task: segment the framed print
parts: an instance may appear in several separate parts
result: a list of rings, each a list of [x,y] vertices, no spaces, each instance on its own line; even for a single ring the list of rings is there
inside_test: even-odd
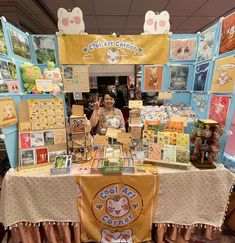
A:
[[[8,92],[8,88],[7,84],[5,80],[0,79],[0,93],[7,93]]]
[[[196,91],[204,91],[206,82],[207,80],[207,76],[209,68],[209,63],[205,63],[201,64],[198,64],[195,69],[194,84],[193,90]]]
[[[66,150],[59,150],[61,151],[56,151],[50,152],[48,153],[49,161],[49,162],[54,163],[56,161],[56,157],[58,156],[65,155],[67,154]]]
[[[189,71],[189,66],[187,65],[177,65],[173,66],[173,64],[170,68],[170,85],[169,89],[172,90],[187,90],[187,83]]]
[[[197,44],[197,39],[195,38],[190,38],[186,39],[171,39],[170,46],[170,60],[173,61],[182,61],[191,60],[195,60],[196,56]]]
[[[46,163],[48,162],[48,148],[44,147],[45,148],[40,148],[36,149],[36,154],[35,152],[36,156],[36,160],[37,164]]]
[[[232,93],[234,89],[235,75],[235,56],[229,56],[224,58],[218,59],[215,62],[214,70],[211,87],[211,92],[218,93]]]
[[[0,21],[0,54],[5,55],[7,55],[7,51],[6,42],[3,29],[3,24],[1,18]]]
[[[28,132],[23,132],[25,133],[20,133],[20,147],[23,149],[30,148],[30,133]]]
[[[11,46],[14,53],[16,55],[30,60],[31,59],[31,55],[29,45],[29,41],[27,37],[20,33],[10,28],[8,28],[9,33],[11,42]]]
[[[0,69],[1,75],[3,80],[7,80],[11,79],[10,71],[9,70],[8,63],[6,61],[0,60]]]
[[[33,35],[32,38],[35,55],[37,64],[47,64],[48,61],[53,61],[55,64],[56,62],[55,49],[55,37],[53,36],[47,36]]]
[[[209,119],[215,120],[223,126],[225,126],[226,122],[227,115],[229,107],[230,101],[230,97],[226,96],[212,95],[211,98],[210,102]]]
[[[197,59],[198,62],[212,59],[213,52],[213,48],[215,43],[214,42],[216,31],[217,26],[213,26],[213,27],[208,29],[201,33],[199,39],[199,47]]]
[[[161,90],[162,86],[163,72],[163,66],[161,65],[145,65],[144,68],[144,90],[148,91],[151,90]]]
[[[35,156],[34,149],[25,149],[27,150],[22,150],[20,151],[21,157],[20,156],[21,160],[21,165],[24,166],[31,165],[35,164]]]
[[[233,13],[222,20],[221,37],[220,45],[219,54],[222,54],[230,51],[235,50],[235,12]]]
[[[11,62],[8,62],[8,68],[10,73],[11,79],[16,80],[18,79],[18,77],[15,63]]]
[[[32,132],[30,133],[31,143],[31,147],[35,147],[44,146],[44,141],[43,132]]]
[[[43,132],[44,136],[44,142],[45,146],[52,145],[54,144],[54,132],[52,129],[51,131],[47,131]]]

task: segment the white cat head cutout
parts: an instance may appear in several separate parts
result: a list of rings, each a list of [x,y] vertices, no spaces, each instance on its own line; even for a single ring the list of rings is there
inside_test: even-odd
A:
[[[112,199],[108,199],[106,203],[106,210],[109,215],[115,217],[121,217],[128,213],[130,209],[130,206],[127,197],[121,196],[123,197],[116,196]]]
[[[145,22],[143,27],[144,29],[144,33],[142,34],[168,34],[170,29],[169,14],[167,11],[164,11],[159,14],[155,14],[154,12],[150,10],[151,11],[147,11],[145,15]]]
[[[123,231],[120,231],[112,232],[107,229],[103,229],[101,235],[102,233],[102,238],[100,242],[103,243],[109,243],[113,242],[120,243],[118,242],[123,243],[121,242],[131,243],[133,242],[132,231],[131,229],[127,229]]]
[[[85,34],[85,25],[83,19],[83,14],[80,8],[76,7],[70,12],[63,8],[59,8],[57,13],[58,19],[58,30],[63,34]]]

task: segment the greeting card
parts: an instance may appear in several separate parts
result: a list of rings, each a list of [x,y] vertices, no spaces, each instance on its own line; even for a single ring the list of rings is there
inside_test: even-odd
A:
[[[31,147],[35,147],[44,146],[44,139],[43,132],[32,132],[30,133],[31,143]]]
[[[214,26],[207,30],[206,30],[200,34],[199,46],[199,50],[197,59],[198,63],[199,61],[203,61],[212,59],[213,49],[215,43],[214,42],[216,30],[217,26]]]
[[[159,144],[155,143],[149,143],[148,150],[148,158],[151,159],[157,160],[161,160],[161,148]]]
[[[223,19],[222,23],[221,38],[219,54],[225,53],[230,51],[235,50],[235,13],[232,13],[232,14]]]
[[[48,145],[53,145],[54,143],[54,131],[46,131],[42,134],[44,134],[44,142],[45,146]]]
[[[4,127],[13,125],[17,123],[16,109],[15,108],[14,99],[12,98],[0,98],[0,127]]]
[[[67,139],[66,138],[66,129],[55,129],[54,132],[54,144],[66,144]]]
[[[24,149],[26,148],[30,148],[30,133],[20,133],[20,148]]]
[[[7,81],[6,83],[8,88],[8,92],[11,93],[19,93],[20,89],[19,91],[19,82],[17,81]]]
[[[172,145],[164,145],[163,152],[163,160],[167,162],[176,162],[176,146]]]
[[[179,133],[177,138],[176,143],[177,146],[181,146],[184,147],[189,148],[189,143],[190,141],[189,134],[187,134]]]
[[[59,150],[61,151],[57,151],[49,152],[48,154],[49,162],[54,163],[56,161],[56,157],[62,155],[66,155],[67,154],[66,150]]]
[[[37,164],[46,163],[48,162],[48,149],[46,148],[40,148],[36,149],[36,160]]]
[[[21,165],[24,166],[31,165],[35,164],[35,154],[33,149],[29,149],[27,150],[22,150],[20,151]]]
[[[162,86],[163,72],[163,66],[157,65],[145,65],[144,68],[144,90],[161,90]]]
[[[229,56],[224,58],[216,60],[214,70],[212,81],[211,90],[211,92],[218,93],[232,93],[234,89],[235,73],[235,56]]]
[[[169,89],[172,90],[186,90],[187,88],[187,83],[189,71],[189,66],[183,65],[174,66],[171,66],[170,70],[171,74],[170,79],[170,85]]]
[[[209,68],[209,63],[205,63],[197,65],[195,69],[194,86],[193,90],[198,91],[204,91],[205,87],[206,79],[207,81],[207,76]]]
[[[191,60],[195,60],[196,54],[197,39],[195,38],[190,38],[186,39],[171,39],[170,54],[170,60],[179,61]]]
[[[230,102],[230,98],[227,96],[222,96],[212,95],[211,98],[210,105],[209,118],[218,122],[222,125],[225,126],[226,122],[227,114],[229,107]]]
[[[189,149],[184,147],[178,146],[176,148],[176,161],[182,163],[189,163],[190,158],[190,154]]]

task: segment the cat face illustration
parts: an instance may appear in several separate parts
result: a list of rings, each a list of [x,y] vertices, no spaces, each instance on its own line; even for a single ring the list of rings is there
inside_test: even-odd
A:
[[[106,210],[109,215],[115,217],[121,217],[129,212],[130,208],[129,202],[127,198],[128,197],[121,196],[123,197],[116,196],[112,199],[108,199],[106,203]]]
[[[58,30],[64,34],[80,34],[84,33],[85,29],[85,25],[83,20],[83,16],[82,12],[80,8],[77,7],[73,9],[72,12],[67,12],[67,10],[63,8],[59,8],[57,13],[58,19]]]
[[[105,58],[107,62],[111,64],[115,64],[119,62],[120,62],[121,58],[120,53],[120,51],[114,48],[112,49],[107,50]]]
[[[168,33],[170,29],[169,14],[167,11],[164,11],[159,14],[156,14],[152,11],[147,11],[145,15],[145,20],[143,28],[144,28],[144,33],[149,34],[161,34]]]
[[[120,231],[112,232],[107,229],[103,229],[101,234],[102,236],[101,243],[108,243],[112,242],[119,243],[131,243],[133,242],[132,231],[131,229],[127,229],[123,231]]]
[[[219,85],[224,85],[229,82],[229,78],[230,79],[228,74],[226,70],[221,70],[218,77],[217,83],[221,84]]]
[[[174,57],[175,57],[180,60],[186,60],[192,58],[194,50],[195,50],[196,44],[196,39],[191,39],[193,40],[180,40],[172,42],[172,50]]]

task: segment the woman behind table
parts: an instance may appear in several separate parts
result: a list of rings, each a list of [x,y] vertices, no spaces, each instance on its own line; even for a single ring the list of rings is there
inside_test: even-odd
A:
[[[103,96],[103,103],[102,101],[103,106],[101,108],[101,99],[96,98],[96,101],[94,105],[94,109],[92,115],[90,119],[91,126],[92,128],[97,126],[97,133],[102,135],[106,134],[107,129],[108,127],[113,128],[119,129],[123,131],[125,131],[125,124],[122,112],[118,109],[114,107],[116,97],[114,93],[110,91],[106,91]]]

